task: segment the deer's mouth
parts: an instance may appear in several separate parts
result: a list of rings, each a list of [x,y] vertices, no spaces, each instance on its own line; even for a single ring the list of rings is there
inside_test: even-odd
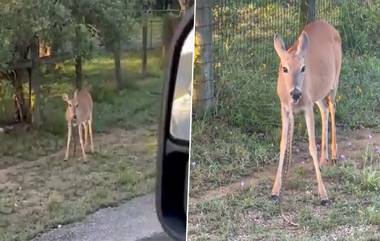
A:
[[[299,103],[301,98],[297,99],[293,99],[291,100],[291,104],[296,105]]]
[[[73,126],[77,126],[77,116],[75,116],[77,115],[73,116],[72,122],[73,124]]]

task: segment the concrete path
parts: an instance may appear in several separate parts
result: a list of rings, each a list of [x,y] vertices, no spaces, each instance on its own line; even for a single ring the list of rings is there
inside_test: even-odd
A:
[[[102,209],[86,217],[83,221],[63,226],[38,236],[30,241],[154,241],[173,241],[164,232],[159,222],[155,211],[154,198],[154,194],[150,194],[145,196],[139,197],[113,208],[108,208]]]

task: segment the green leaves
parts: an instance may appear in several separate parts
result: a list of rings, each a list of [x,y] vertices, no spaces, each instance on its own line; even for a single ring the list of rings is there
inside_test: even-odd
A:
[[[85,58],[91,58],[96,46],[99,42],[105,44],[107,47],[114,48],[115,43],[128,40],[137,28],[138,19],[142,14],[142,7],[146,1],[128,0],[43,0],[14,0],[10,1],[2,1],[0,12],[0,69],[6,69],[8,64],[25,58],[32,39],[36,36],[42,41],[48,43],[54,47],[54,52],[70,52],[74,55],[79,55]]]

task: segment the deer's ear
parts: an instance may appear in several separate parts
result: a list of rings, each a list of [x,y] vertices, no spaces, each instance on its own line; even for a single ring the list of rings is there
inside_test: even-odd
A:
[[[63,99],[66,103],[69,99],[68,96],[65,92],[62,96]]]
[[[299,55],[305,56],[307,48],[308,48],[309,43],[309,39],[308,34],[304,31],[303,31],[300,36],[298,40],[298,44],[296,54]]]
[[[285,45],[280,35],[276,33],[274,36],[274,47],[279,57],[281,58],[286,51],[285,46]]]

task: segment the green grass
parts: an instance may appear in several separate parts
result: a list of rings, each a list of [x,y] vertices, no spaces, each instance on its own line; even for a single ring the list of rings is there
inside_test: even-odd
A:
[[[258,170],[263,164],[271,163],[277,155],[275,151],[276,149],[270,138],[263,136],[259,136],[254,133],[245,132],[239,128],[229,127],[225,123],[218,121],[214,121],[211,126],[209,122],[194,121],[192,125],[192,158],[191,181],[191,191],[190,195],[195,195],[200,192],[231,183],[244,176],[250,175],[254,170]]]
[[[64,162],[61,155],[49,157],[45,160],[40,160],[17,165],[17,168],[3,170],[9,177],[6,182],[0,185],[0,241],[27,240],[40,232],[68,223],[80,220],[88,214],[93,212],[100,208],[115,205],[121,201],[130,199],[139,195],[154,191],[156,140],[156,134],[153,129],[141,129],[129,131],[117,130],[113,133],[105,134],[95,142],[96,153],[88,156],[88,162],[84,163],[77,151],[77,157],[70,156],[69,161]]]
[[[189,240],[318,240],[378,240],[380,237],[378,233],[380,213],[380,203],[378,197],[378,190],[380,183],[373,184],[368,178],[368,173],[374,172],[374,178],[380,179],[379,166],[380,156],[378,156],[376,162],[363,169],[354,169],[350,163],[342,166],[329,168],[324,176],[330,192],[330,197],[333,201],[332,205],[328,207],[319,206],[318,196],[312,195],[315,183],[313,178],[300,178],[299,172],[291,172],[289,179],[300,184],[292,188],[287,185],[282,202],[284,213],[294,222],[298,223],[298,227],[284,225],[278,204],[270,200],[269,195],[272,179],[267,177],[259,177],[260,182],[257,186],[238,191],[223,197],[190,205],[189,224]],[[308,168],[307,172],[310,177],[313,173],[312,168]]]

